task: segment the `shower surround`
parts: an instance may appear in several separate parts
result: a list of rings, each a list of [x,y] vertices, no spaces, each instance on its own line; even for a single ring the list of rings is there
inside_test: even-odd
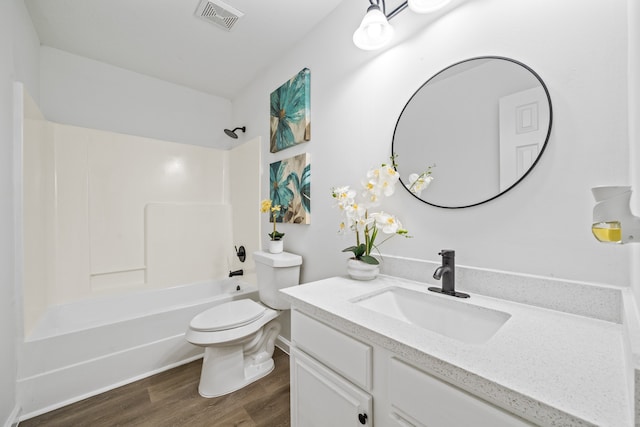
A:
[[[23,128],[23,282],[22,286],[24,339],[18,383],[24,411],[32,413],[65,403],[47,396],[48,391],[58,395],[63,384],[55,370],[83,380],[63,395],[70,401],[190,360],[201,351],[181,339],[190,319],[210,298],[200,298],[201,284],[206,284],[208,294],[229,294],[226,276],[230,270],[244,269],[243,283],[256,284],[252,257],[242,264],[235,255],[234,245],[244,245],[250,253],[259,248],[259,217],[255,214],[260,198],[260,138],[228,151],[48,122],[25,93],[25,114]],[[150,342],[172,342],[170,348],[158,347],[159,351],[146,350],[143,358],[131,360],[136,369],[118,373],[117,363],[106,369],[91,369],[96,360],[105,360],[145,346]],[[103,352],[88,354],[86,337],[108,329],[108,336],[92,338],[98,341],[128,337],[126,346],[106,346]],[[118,307],[140,306],[135,322],[142,325],[132,337],[127,331],[103,325],[121,324],[123,316]],[[74,355],[72,363],[53,367],[47,354],[61,352]],[[144,309],[146,297],[178,295],[188,303],[182,304],[175,298],[158,298],[152,311]],[[100,325],[93,325],[91,320],[97,312],[90,307],[106,307],[106,301],[120,301],[103,311]],[[56,331],[43,324],[54,318],[77,329]],[[152,333],[158,312],[181,313],[162,318],[161,333]],[[105,378],[104,371],[113,371],[113,379]],[[68,339],[79,334],[86,338],[75,340]],[[53,346],[43,352],[43,342]]]

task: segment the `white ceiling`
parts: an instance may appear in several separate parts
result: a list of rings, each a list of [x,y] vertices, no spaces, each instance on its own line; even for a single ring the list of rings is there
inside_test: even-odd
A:
[[[244,13],[229,33],[194,15],[200,0],[25,0],[42,44],[160,79],[232,100],[262,69],[281,56],[336,7],[343,0],[223,0],[228,4]]]

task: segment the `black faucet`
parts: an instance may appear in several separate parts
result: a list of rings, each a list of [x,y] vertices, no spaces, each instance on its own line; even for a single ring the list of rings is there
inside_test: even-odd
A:
[[[244,270],[240,269],[235,271],[230,271],[229,273],[229,277],[237,276],[241,276],[243,275],[243,271]]]
[[[444,249],[438,254],[442,256],[442,265],[436,269],[432,277],[437,280],[442,280],[442,288],[432,287],[427,288],[431,291],[461,298],[470,298],[468,294],[455,291],[455,250],[446,250]]]

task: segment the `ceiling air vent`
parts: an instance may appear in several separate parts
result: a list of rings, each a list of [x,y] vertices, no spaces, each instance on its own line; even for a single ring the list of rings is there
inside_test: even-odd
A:
[[[220,0],[204,0],[199,3],[195,15],[227,31],[230,31],[235,24],[244,14],[240,11]]]

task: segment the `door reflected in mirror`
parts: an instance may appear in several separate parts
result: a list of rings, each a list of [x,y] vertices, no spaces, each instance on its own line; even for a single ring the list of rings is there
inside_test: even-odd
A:
[[[392,143],[392,153],[397,155],[397,168],[403,184],[414,196],[431,205],[446,208],[460,208],[478,205],[493,199],[510,190],[528,174],[542,155],[551,132],[552,108],[548,90],[539,76],[529,67],[512,59],[497,57],[480,57],[457,63],[439,72],[418,89],[406,104],[397,122]],[[416,175],[426,171],[432,164],[432,182],[421,192],[412,191],[417,187],[410,188]]]

